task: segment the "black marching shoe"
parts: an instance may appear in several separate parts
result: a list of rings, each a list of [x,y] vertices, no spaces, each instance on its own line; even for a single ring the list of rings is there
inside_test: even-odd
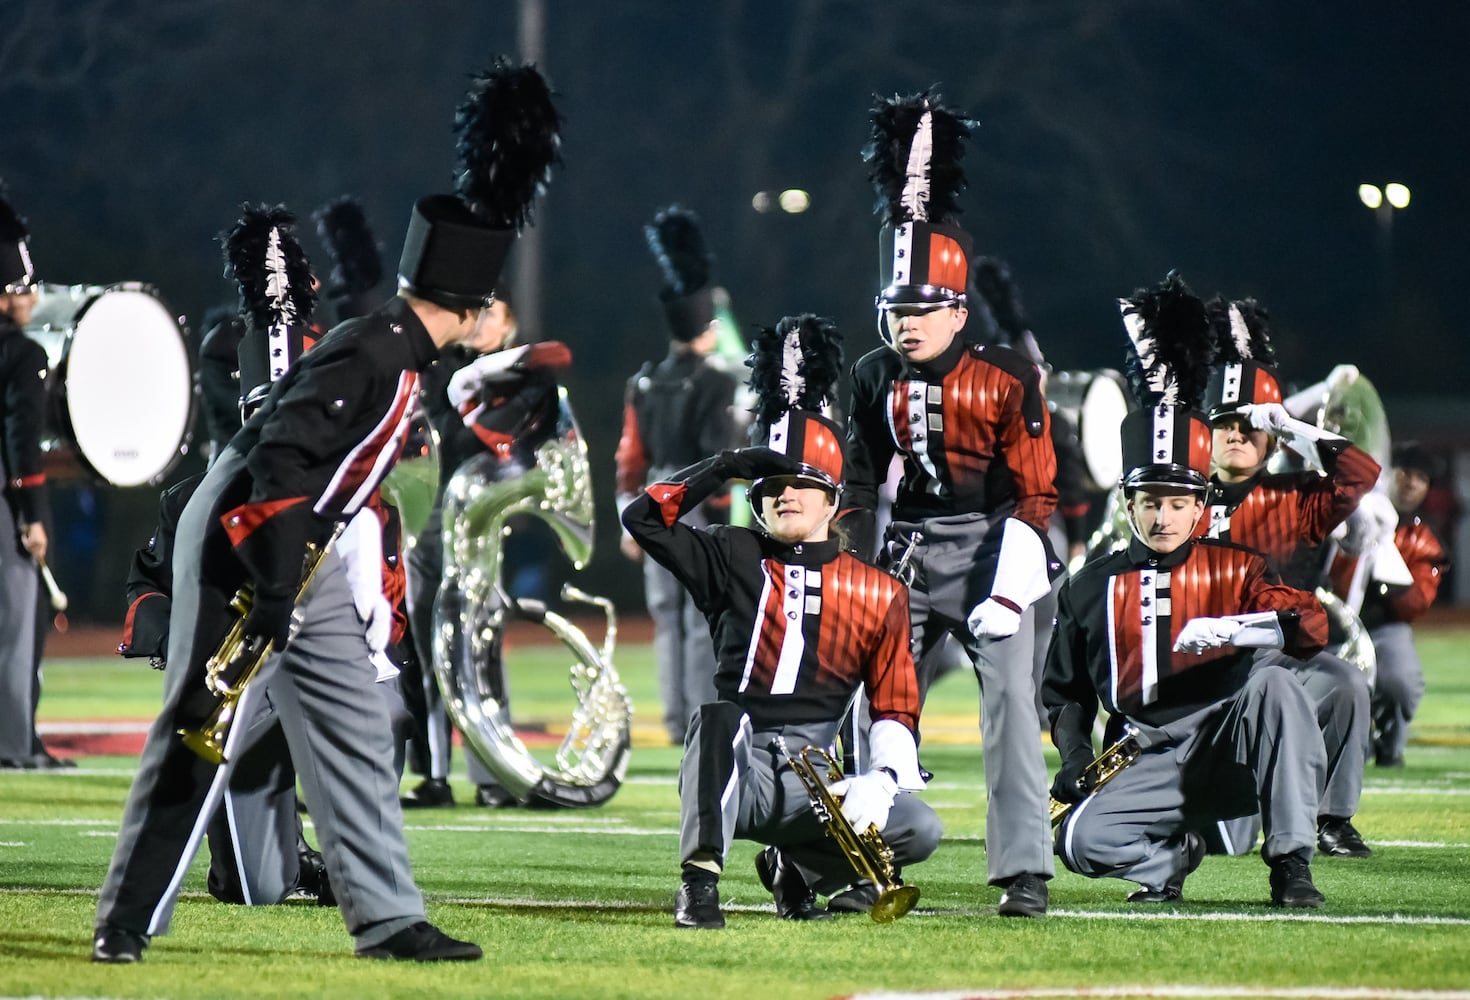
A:
[[[757,855],[755,861],[756,870],[762,884],[774,897],[778,915],[783,919],[808,921],[833,919],[831,913],[816,906],[814,892],[794,865],[788,863],[780,850],[773,846],[768,846]]]
[[[1046,914],[1049,894],[1045,879],[1040,875],[1024,873],[1013,877],[1002,884],[1004,890],[997,907],[997,913],[1002,916],[1040,917]]]
[[[436,778],[425,778],[407,794],[400,797],[400,803],[403,808],[453,807],[455,803],[453,792],[446,779]]]
[[[686,875],[676,896],[675,911],[675,927],[687,929],[722,929],[727,925],[720,909],[717,878],[711,873],[702,871],[692,877]]]
[[[517,805],[518,801],[515,796],[499,785],[489,784],[477,785],[475,800],[477,806],[488,808],[505,808]]]
[[[1300,854],[1290,854],[1269,860],[1271,896],[1272,905],[1287,908],[1320,908],[1326,900],[1323,895],[1314,885],[1311,877],[1309,861]]]
[[[866,880],[862,880],[830,898],[827,907],[828,911],[835,914],[845,914],[849,913],[866,914],[871,912],[879,897],[879,890],[875,884]]]
[[[149,940],[147,935],[138,934],[115,926],[104,925],[95,930],[91,958],[92,962],[116,964],[129,964],[141,962],[143,950],[148,946]]]
[[[1127,902],[1143,904],[1181,902],[1183,898],[1182,891],[1184,880],[1198,868],[1207,852],[1205,840],[1200,834],[1191,832],[1185,834],[1182,846],[1184,852],[1182,869],[1167,881],[1161,889],[1155,889],[1145,886],[1128,895]]]
[[[426,962],[439,961],[473,961],[483,958],[482,948],[475,944],[450,938],[436,927],[426,921],[421,921],[394,934],[378,945],[358,950],[355,955],[359,958]]]
[[[1370,857],[1372,852],[1349,819],[1329,816],[1321,816],[1318,821],[1318,849],[1322,854],[1336,857],[1363,858]]]
[[[296,890],[304,896],[314,898],[319,907],[335,907],[337,904],[321,852],[313,850],[299,851],[299,871]]]

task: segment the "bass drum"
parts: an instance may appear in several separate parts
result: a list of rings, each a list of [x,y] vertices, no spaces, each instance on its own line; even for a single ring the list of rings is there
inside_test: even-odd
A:
[[[1047,381],[1046,396],[1049,404],[1069,418],[1077,429],[1088,479],[1087,487],[1090,492],[1102,492],[1115,488],[1123,474],[1120,429],[1122,421],[1130,409],[1124,377],[1116,370],[1102,369],[1095,371],[1061,371],[1052,373]]]
[[[134,282],[103,287],[42,285],[27,334],[45,349],[48,359],[43,447],[47,454],[74,461],[94,477],[118,488],[160,484],[188,449],[195,407],[193,361],[183,328],[152,287]]]

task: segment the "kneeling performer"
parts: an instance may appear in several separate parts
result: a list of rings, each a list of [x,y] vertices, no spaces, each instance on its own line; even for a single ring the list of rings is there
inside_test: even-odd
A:
[[[816,907],[816,893],[829,895],[854,882],[854,866],[825,831],[776,737],[797,753],[806,745],[828,747],[858,686],[865,685],[872,713],[870,770],[830,785],[844,816],[859,834],[875,825],[892,849],[894,870],[927,859],[939,842],[942,826],[935,813],[908,792],[922,789],[915,742],[920,701],[910,649],[907,593],[901,582],[848,554],[830,530],[842,483],[841,430],[818,411],[829,402],[841,368],[837,333],[828,321],[805,315],[787,318],[757,338],[751,383],[760,400],[754,437],[767,445],[724,452],[649,487],[624,510],[623,523],[644,551],[679,577],[709,621],[716,651],[715,684],[719,700],[701,705],[691,718],[680,772],[682,880],[674,923],[684,928],[723,928],[717,883],[735,837],[770,845],[756,858],[756,870],[785,920],[827,919],[830,911]],[[729,480],[752,479],[750,495],[760,531],[730,526],[693,529],[678,520]],[[864,884],[841,896],[850,911],[872,907],[877,888]]]

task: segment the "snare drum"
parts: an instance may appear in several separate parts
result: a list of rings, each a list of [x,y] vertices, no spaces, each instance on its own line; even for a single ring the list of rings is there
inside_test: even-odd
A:
[[[93,477],[117,487],[159,484],[187,450],[194,416],[195,394],[192,359],[181,324],[149,285],[125,283],[105,287],[42,285],[27,334],[45,348],[49,363],[43,448],[48,452],[75,458]]]
[[[1094,371],[1062,371],[1051,373],[1047,385],[1046,394],[1049,404],[1069,417],[1078,429],[1090,492],[1108,491],[1117,486],[1123,471],[1120,432],[1121,421],[1130,409],[1123,376],[1110,368]]]

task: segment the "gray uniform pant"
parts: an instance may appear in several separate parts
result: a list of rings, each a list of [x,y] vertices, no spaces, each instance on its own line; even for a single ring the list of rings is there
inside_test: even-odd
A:
[[[671,742],[682,745],[691,715],[699,706],[716,699],[714,679],[716,660],[708,622],[674,574],[646,556],[643,560],[646,604],[654,629],[654,652],[665,728]],[[683,516],[683,522],[697,528],[708,527],[709,521],[697,508]]]
[[[253,719],[259,697],[268,697],[277,713],[313,819],[328,873],[347,927],[360,949],[371,947],[424,918],[423,901],[411,873],[403,832],[390,717],[384,699],[375,689],[376,675],[342,564],[329,553],[301,607],[301,629],[284,651],[271,657],[240,700],[239,718]],[[180,522],[174,564],[174,589],[163,707],[150,731],[128,799],[112,861],[98,901],[97,922],[153,936],[167,931],[180,888],[244,746],[245,729],[232,729],[226,748],[229,763],[210,765],[183,746],[177,734],[180,709],[202,682],[198,668],[208,651],[192,649],[203,588],[199,552],[213,516],[216,496],[244,463],[237,451],[226,449],[186,508]]]
[[[858,874],[818,820],[803,785],[782,754],[770,744],[782,735],[791,754],[798,755],[807,744],[826,748],[835,733],[835,724],[792,726],[754,731],[748,716],[733,702],[712,702],[698,707],[691,717],[679,774],[681,863],[703,852],[713,853],[723,866],[735,838],[779,846],[817,894],[830,895],[855,882]],[[931,808],[912,794],[899,792],[882,835],[894,852],[894,865],[899,868],[926,860],[938,846],[943,825]]]
[[[10,505],[0,498],[0,600],[0,759],[19,761],[32,756],[34,749],[34,708],[37,678],[35,659],[39,577],[36,563],[20,545],[18,526]]]
[[[1026,609],[1016,635],[1000,640],[977,640],[965,625],[968,614],[983,596],[972,593],[973,553],[989,522],[977,516],[969,521],[957,518],[931,519],[921,522],[896,522],[890,528],[890,537],[906,538],[914,529],[923,532],[923,540],[914,553],[916,572],[910,595],[913,653],[918,668],[921,696],[927,693],[938,658],[929,654],[950,634],[965,648],[979,682],[981,737],[988,799],[985,842],[989,883],[998,885],[1019,874],[1053,875],[1048,789],[1033,673],[1035,608]]]
[[[1201,830],[1220,817],[1238,816],[1259,810],[1265,818],[1266,838],[1261,854],[1268,861],[1315,846],[1318,805],[1327,759],[1310,699],[1289,671],[1277,665],[1254,669],[1238,696],[1186,717],[1162,730],[1146,730],[1139,736],[1144,748],[1138,760],[1072,809],[1057,832],[1057,850],[1068,869],[1088,877],[1118,877],[1156,890],[1182,873],[1185,860],[1184,833]]]
[[[1408,739],[1409,723],[1414,718],[1425,689],[1425,682],[1420,661],[1414,645],[1411,625],[1403,623],[1388,623],[1370,631],[1377,658],[1377,674],[1372,694],[1372,715],[1376,734],[1374,738],[1374,755],[1379,764],[1402,761]]]

